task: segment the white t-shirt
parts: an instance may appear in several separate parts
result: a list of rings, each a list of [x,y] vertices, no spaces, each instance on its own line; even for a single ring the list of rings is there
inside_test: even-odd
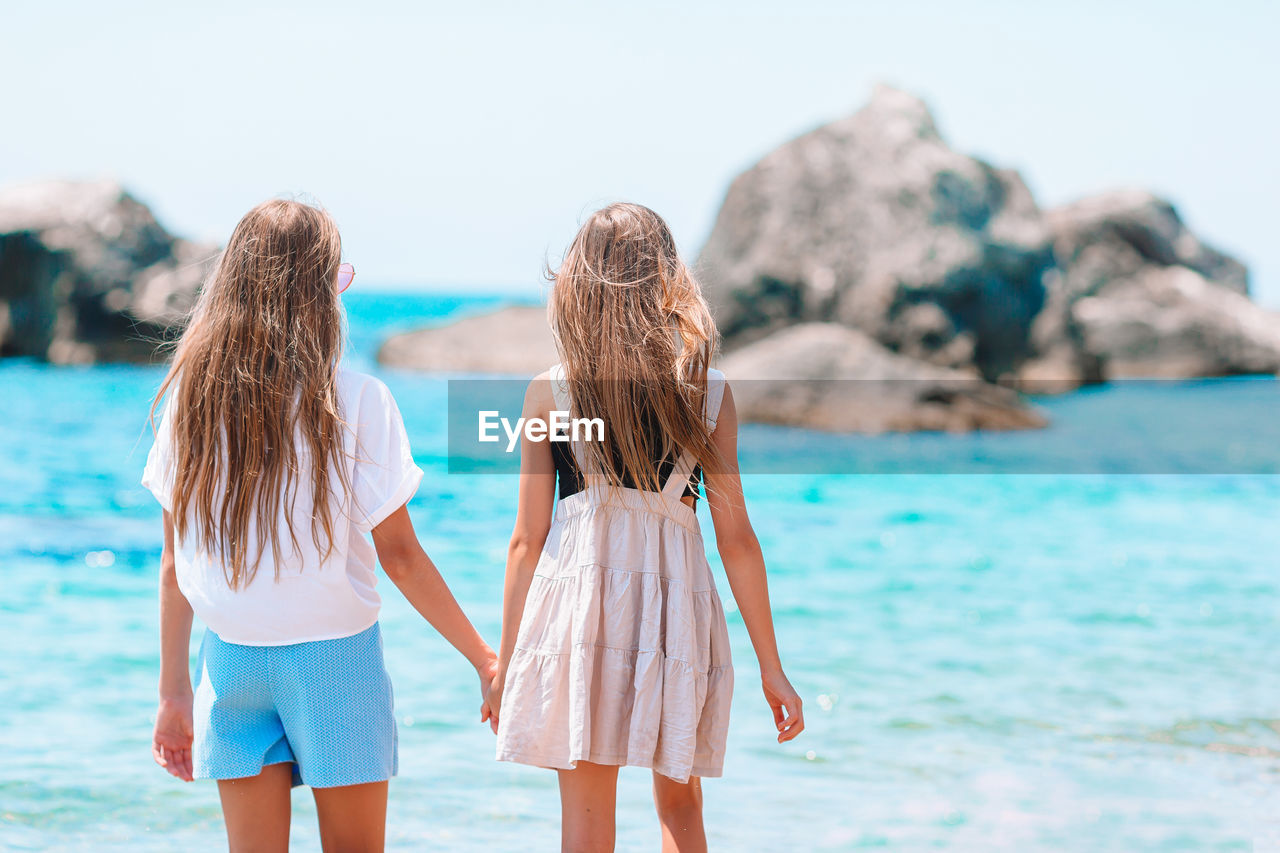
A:
[[[336,377],[342,417],[346,422],[344,449],[350,494],[339,494],[341,480],[331,470],[329,499],[335,528],[332,553],[324,560],[312,537],[312,521],[315,502],[306,468],[296,477],[297,497],[290,508],[280,507],[276,528],[279,532],[281,562],[277,567],[269,540],[252,581],[235,590],[227,582],[221,554],[204,550],[190,528],[186,539],[175,542],[177,584],[199,618],[223,640],[241,645],[271,646],[352,636],[372,626],[379,616],[380,598],[376,591],[376,554],[368,533],[413,496],[423,475],[413,460],[400,411],[385,384],[367,375],[340,368]],[[167,511],[173,509],[174,458],[167,406],[141,480]],[[290,543],[285,513],[291,512],[299,548]],[[251,520],[248,554],[256,553],[259,533]],[[310,453],[300,444],[299,461],[304,467]]]

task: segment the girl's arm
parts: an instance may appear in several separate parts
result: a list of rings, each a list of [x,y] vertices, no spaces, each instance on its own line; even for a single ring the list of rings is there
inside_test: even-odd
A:
[[[161,659],[159,689],[159,705],[153,735],[152,753],[155,761],[173,775],[185,781],[192,781],[193,695],[189,665],[190,637],[193,617],[191,606],[179,588],[176,577],[172,516],[166,511],[163,516],[164,538],[159,587],[160,611],[160,645]]]
[[[721,457],[720,470],[706,470],[707,495],[719,550],[734,597],[747,629],[760,666],[763,690],[773,713],[780,743],[794,739],[804,728],[802,702],[783,672],[777,647],[769,598],[765,566],[760,546],[746,511],[737,458],[737,415],[731,389],[726,385],[713,439]]]
[[[422,548],[412,525],[406,505],[399,508],[373,529],[372,536],[379,560],[386,574],[418,612],[475,667],[481,682],[482,697],[487,696],[496,666],[496,657],[461,609],[436,567]]]
[[[544,441],[534,442],[523,436],[521,447],[521,462],[517,516],[509,546],[504,587],[504,604],[498,670],[488,701],[491,726],[496,733],[506,672],[513,654],[529,587],[551,524],[555,498],[555,469],[549,444]],[[547,418],[554,405],[554,398],[549,381],[545,373],[532,381],[526,394],[522,415],[526,418]]]

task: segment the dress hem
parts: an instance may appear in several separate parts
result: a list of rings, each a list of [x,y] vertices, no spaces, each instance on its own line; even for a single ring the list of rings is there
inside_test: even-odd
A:
[[[648,769],[681,783],[686,783],[690,777],[696,776],[700,778],[720,778],[723,774],[723,762],[717,765],[694,764],[682,777],[665,771],[676,769],[653,760],[620,755],[593,753],[574,758],[554,758],[526,752],[516,752],[500,752],[496,757],[498,761],[514,763],[554,770],[573,770],[580,761],[607,766],[630,766]]]

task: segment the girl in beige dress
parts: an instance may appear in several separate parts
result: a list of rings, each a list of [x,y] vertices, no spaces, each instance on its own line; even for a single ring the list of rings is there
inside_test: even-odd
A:
[[[637,204],[615,204],[594,213],[580,230],[553,279],[550,315],[562,361],[529,384],[523,416],[553,423],[553,412],[569,412],[573,418],[600,418],[604,430],[581,429],[548,442],[523,438],[519,506],[508,558],[499,667],[485,710],[498,734],[497,758],[559,771],[564,850],[612,850],[617,772],[621,764],[651,768],[665,851],[705,850],[700,777],[722,775],[733,680],[725,615],[708,562],[694,506],[703,477],[720,555],[759,662],[764,695],[772,709],[778,742],[790,741],[804,729],[800,699],[782,671],[773,630],[763,558],[745,509],[736,457],[737,419],[731,391],[720,372],[707,367],[716,343],[716,329],[696,283],[677,253],[668,227],[656,213]]]

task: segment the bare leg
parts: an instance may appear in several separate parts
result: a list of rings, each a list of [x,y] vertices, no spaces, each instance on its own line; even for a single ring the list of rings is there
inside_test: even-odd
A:
[[[692,776],[687,783],[681,783],[655,772],[654,777],[654,799],[662,830],[662,853],[706,853],[707,847],[702,811],[703,799],[699,777]]]
[[[579,761],[575,770],[558,770],[562,805],[562,853],[613,853],[615,842],[616,792],[618,767]]]
[[[226,780],[219,780],[218,784],[228,839],[230,853],[287,853],[290,831],[292,763],[267,765],[257,776]]]
[[[312,789],[317,808],[323,853],[377,853],[384,849],[388,788],[388,781],[372,783]]]

